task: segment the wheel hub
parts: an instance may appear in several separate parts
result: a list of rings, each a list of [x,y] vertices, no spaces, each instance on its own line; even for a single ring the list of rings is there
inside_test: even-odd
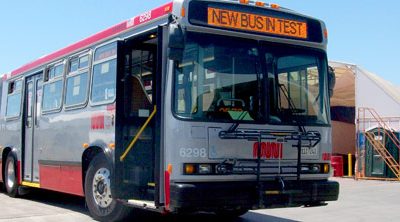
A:
[[[95,174],[93,180],[93,196],[96,203],[96,204],[102,208],[106,208],[111,205],[111,204],[113,200],[111,193],[110,171],[108,169],[104,168],[100,168]]]
[[[14,187],[15,181],[15,170],[14,163],[11,161],[10,160],[7,164],[7,175],[6,182],[8,187],[10,188]]]
[[[98,193],[103,194],[105,190],[105,186],[103,182],[104,181],[100,181],[97,188],[98,192]]]

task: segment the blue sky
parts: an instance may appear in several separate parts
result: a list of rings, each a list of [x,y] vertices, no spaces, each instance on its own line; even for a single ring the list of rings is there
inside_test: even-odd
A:
[[[0,8],[0,74],[9,72],[32,60],[66,46],[79,40],[138,14],[168,2],[168,0],[120,0],[116,1],[104,0],[41,0],[29,1],[14,0],[2,2]],[[400,23],[400,13],[396,10],[400,9],[400,1],[391,0],[381,1],[364,0],[360,1],[338,0],[332,1],[310,0],[305,1],[293,0],[275,0],[274,2],[297,11],[325,20],[329,30],[329,48],[328,55],[329,59],[357,64],[368,70],[373,72],[400,86],[400,72],[396,65],[400,63]]]

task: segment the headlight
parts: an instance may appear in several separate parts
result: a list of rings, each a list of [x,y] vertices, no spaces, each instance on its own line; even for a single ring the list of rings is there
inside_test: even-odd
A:
[[[310,167],[306,165],[302,165],[301,168],[301,172],[304,173],[308,173],[310,171]]]
[[[310,172],[311,171],[313,173],[320,173],[321,172],[321,168],[319,164],[316,164],[312,165]]]
[[[215,166],[215,173],[221,175],[227,175],[232,173],[233,171],[233,165],[231,164],[222,163],[224,164],[219,164]]]
[[[329,173],[329,164],[302,164],[301,167],[301,173],[306,174],[320,174],[324,173],[325,174]]]
[[[209,164],[199,164],[198,167],[198,174],[210,174],[212,171],[212,166]]]
[[[216,173],[216,169],[215,164],[205,163],[186,163],[184,164],[183,165],[183,174],[186,175],[215,175]]]

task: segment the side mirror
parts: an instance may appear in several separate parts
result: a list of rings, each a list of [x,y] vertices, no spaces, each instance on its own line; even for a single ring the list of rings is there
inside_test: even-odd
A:
[[[330,66],[328,66],[328,89],[330,98],[332,97],[334,93],[334,89],[336,82],[336,77],[334,69]]]
[[[180,25],[174,24],[170,26],[169,33],[169,37],[168,54],[168,58],[172,60],[178,61],[182,61],[183,57],[184,45],[185,47],[184,34],[182,29]]]

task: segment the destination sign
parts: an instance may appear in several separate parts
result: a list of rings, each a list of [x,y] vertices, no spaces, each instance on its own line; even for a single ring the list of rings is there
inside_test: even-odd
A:
[[[304,39],[308,39],[308,31],[307,22],[288,19],[269,16],[260,15],[251,13],[240,12],[231,10],[208,7],[208,25],[218,27],[237,29],[246,31],[250,31],[268,34],[271,34],[295,38]]]

